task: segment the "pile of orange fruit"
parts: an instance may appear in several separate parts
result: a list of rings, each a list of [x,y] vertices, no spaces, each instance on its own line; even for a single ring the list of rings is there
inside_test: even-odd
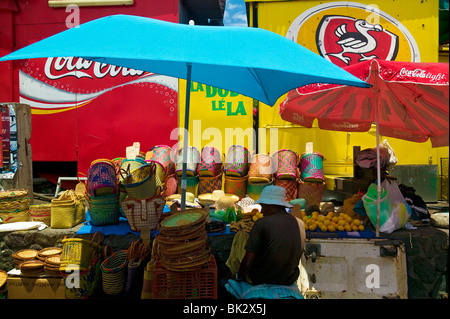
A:
[[[329,212],[325,215],[321,215],[320,213],[316,211],[312,212],[310,216],[306,215],[305,211],[301,211],[302,219],[305,225],[305,230],[314,231],[319,230],[323,232],[348,231],[346,232],[355,231],[364,231],[364,227],[359,219],[354,219],[346,213],[335,214],[334,212]]]

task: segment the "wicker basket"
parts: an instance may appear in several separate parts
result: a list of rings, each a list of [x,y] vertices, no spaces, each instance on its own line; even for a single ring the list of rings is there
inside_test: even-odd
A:
[[[248,149],[240,145],[231,145],[228,151],[224,165],[224,172],[226,176],[231,176],[240,177],[247,176],[248,173],[249,155]]]
[[[248,179],[249,183],[267,183],[272,181],[273,173],[272,156],[265,154],[255,154],[252,158],[248,175]]]
[[[157,197],[140,200],[135,199],[131,198],[128,198],[121,202],[121,206],[124,213],[130,226],[131,230],[140,232],[143,229],[148,228],[152,230],[155,229],[164,209],[165,203],[164,199]]]
[[[66,285],[66,289],[65,293],[66,299],[85,299],[91,296],[97,287],[101,284],[100,255],[98,252],[95,252],[92,257],[90,263],[86,269],[80,272],[78,277],[79,281],[79,285]],[[73,275],[71,272],[62,272],[63,277],[65,282],[66,282],[68,276]]]
[[[29,208],[29,213],[32,220],[38,222],[42,222],[49,226],[51,225],[51,204],[49,203],[50,204],[30,205]]]
[[[87,193],[91,196],[100,196],[114,194],[116,193],[118,188],[116,170],[114,163],[110,160],[106,159],[99,159],[92,162],[88,170],[87,177]]]
[[[12,213],[0,213],[0,218],[3,222],[4,223],[22,222],[29,221],[30,217],[28,209],[23,211]]]
[[[127,250],[120,250],[122,251],[115,252],[103,262],[100,267],[102,274],[102,286],[104,294],[113,295],[117,295],[122,293],[125,287],[127,278],[127,268],[128,264],[127,255]]]
[[[57,256],[61,255],[62,251],[62,248],[56,247],[47,247],[49,248],[45,248],[39,251],[36,257],[40,260],[42,261],[46,261],[44,260],[49,257]]]
[[[21,272],[21,275],[27,277],[34,277],[38,276],[44,272],[44,269],[45,263],[41,261],[37,260],[28,260],[30,261],[25,261],[21,263],[19,267]]]
[[[96,232],[90,241],[80,238],[68,238],[62,240],[63,248],[61,256],[61,264],[60,271],[65,271],[70,265],[74,265],[79,267],[79,271],[83,271],[90,267],[92,261],[96,252],[99,248],[101,240],[101,232]],[[94,241],[97,237],[97,242]]]
[[[119,197],[118,194],[111,194],[113,195],[108,195],[93,197],[89,196],[88,199],[89,212],[91,219],[91,223],[96,226],[113,225],[119,223],[120,211]]]
[[[234,177],[225,175],[224,180],[225,180],[224,185],[224,189],[225,193],[233,194],[239,197],[239,199],[240,199],[244,198],[247,193],[247,190],[248,176],[240,177]]]
[[[23,249],[16,252],[16,253],[12,255],[13,261],[16,268],[19,268],[20,264],[26,261],[34,260],[36,259],[39,252],[37,250],[33,249]]]
[[[121,183],[127,192],[128,196],[138,199],[143,199],[151,197],[158,196],[163,190],[162,180],[161,182],[156,172],[156,164],[152,163],[147,163],[132,171],[128,176],[123,179]]]

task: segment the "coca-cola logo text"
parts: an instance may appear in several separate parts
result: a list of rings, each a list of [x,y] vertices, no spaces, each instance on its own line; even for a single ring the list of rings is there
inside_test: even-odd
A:
[[[428,79],[432,81],[437,81],[441,80],[445,78],[445,74],[441,73],[435,74],[429,72],[425,72],[427,71],[423,69],[413,69],[413,70],[405,68],[402,68],[399,73],[400,76],[405,76],[415,78]]]
[[[66,57],[58,57],[56,58],[47,58],[45,65],[45,73],[46,77],[52,80],[59,79],[65,77],[72,76],[78,78],[84,78],[84,77],[93,79],[93,77],[100,79],[105,77],[108,75],[111,77],[116,77],[120,75],[124,77],[129,76],[140,76],[146,72],[138,70],[118,66],[110,65],[105,63],[89,61],[82,58]]]

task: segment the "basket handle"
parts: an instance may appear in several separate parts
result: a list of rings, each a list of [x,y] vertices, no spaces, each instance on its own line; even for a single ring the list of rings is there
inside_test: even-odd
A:
[[[97,235],[99,235],[98,238],[97,244],[99,245],[102,239],[101,236],[101,232],[98,231],[95,233],[94,234],[91,241],[91,246],[93,242],[94,244],[94,240]]]
[[[104,259],[108,259],[113,253],[112,247],[108,245],[105,245],[103,251],[103,255]]]

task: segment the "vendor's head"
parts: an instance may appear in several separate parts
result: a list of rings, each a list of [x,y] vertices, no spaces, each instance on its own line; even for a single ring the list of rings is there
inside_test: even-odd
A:
[[[262,209],[261,210],[262,213],[267,215],[284,210],[294,206],[286,201],[286,191],[283,187],[277,186],[267,186],[262,190],[260,197],[256,202],[256,203],[261,205]]]

